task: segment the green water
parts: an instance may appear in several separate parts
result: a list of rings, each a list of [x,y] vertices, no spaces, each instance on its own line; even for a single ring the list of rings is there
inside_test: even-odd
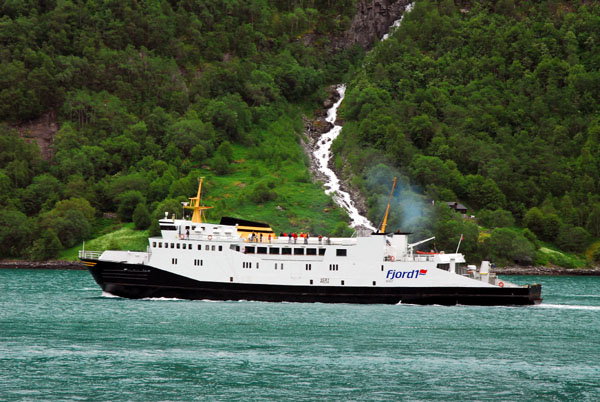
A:
[[[600,277],[512,277],[516,283],[543,283],[544,304],[532,307],[469,307],[299,304],[291,303],[219,302],[167,300],[132,300],[104,297],[87,271],[64,271],[0,270],[0,400],[36,401],[41,400],[141,401],[198,400],[218,401],[257,400],[306,400],[509,401],[599,401],[600,393]]]

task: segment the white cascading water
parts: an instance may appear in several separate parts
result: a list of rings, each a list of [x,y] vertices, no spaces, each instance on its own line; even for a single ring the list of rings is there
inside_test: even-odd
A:
[[[322,134],[313,152],[314,157],[317,161],[319,171],[323,173],[327,179],[325,186],[327,195],[332,194],[336,203],[347,211],[351,220],[350,226],[354,228],[362,226],[375,231],[375,229],[371,222],[365,217],[361,215],[351,198],[350,194],[342,190],[340,186],[340,181],[333,170],[328,167],[331,156],[331,148],[333,142],[341,132],[342,126],[335,124],[337,117],[337,111],[344,98],[346,85],[339,85],[336,89],[341,98],[327,111],[326,121],[333,124],[333,128],[326,133]]]
[[[332,156],[331,150],[332,144],[342,130],[342,126],[336,125],[337,115],[337,111],[343,100],[345,95],[346,86],[343,83],[336,88],[340,97],[338,101],[327,111],[326,121],[333,124],[333,128],[326,133],[322,134],[313,152],[313,154],[317,162],[318,169],[327,179],[325,186],[327,195],[333,194],[334,201],[348,213],[351,221],[350,226],[354,228],[363,227],[375,231],[376,229],[372,223],[358,211],[349,193],[341,190],[340,181],[334,171],[329,168],[329,162]],[[410,3],[406,7],[402,16],[391,25],[389,32],[382,37],[382,41],[387,39],[401,23],[404,15],[412,10],[414,3]]]
[[[411,3],[406,6],[406,7],[402,15],[399,19],[395,20],[393,24],[389,27],[388,33],[384,34],[381,40],[382,41],[387,40],[392,33],[400,26],[405,15],[410,12],[413,8],[415,3]]]

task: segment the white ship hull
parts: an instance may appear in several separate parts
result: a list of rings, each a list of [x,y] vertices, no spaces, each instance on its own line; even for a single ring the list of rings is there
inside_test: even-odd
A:
[[[103,290],[114,295],[131,298],[164,297],[191,299],[307,302],[444,304],[513,305],[533,304],[541,302],[541,285],[517,286],[483,273],[469,273],[461,266],[465,262],[462,254],[443,254],[421,255],[414,253],[405,234],[371,235],[367,237],[336,239],[293,239],[282,237],[269,239],[266,235],[254,242],[240,234],[239,226],[230,225],[196,224],[183,220],[161,220],[162,237],[149,239],[149,252],[106,251],[100,255],[82,252],[81,258]]]

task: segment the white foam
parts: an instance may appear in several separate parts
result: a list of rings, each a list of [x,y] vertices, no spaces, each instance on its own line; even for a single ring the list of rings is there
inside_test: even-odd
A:
[[[539,308],[556,309],[579,310],[591,310],[600,311],[600,306],[575,305],[553,304],[539,304],[532,307]]]
[[[101,295],[101,297],[112,298],[120,298],[120,296],[117,296],[112,294],[108,292],[103,291]]]
[[[176,298],[158,297],[149,297],[145,298],[141,298],[140,300],[149,301],[188,301],[185,299]]]

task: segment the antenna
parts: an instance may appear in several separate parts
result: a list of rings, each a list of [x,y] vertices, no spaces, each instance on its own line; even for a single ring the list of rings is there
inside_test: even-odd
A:
[[[456,253],[458,253],[461,243],[464,238],[464,234],[461,234],[459,241],[457,246]]]
[[[381,227],[380,231],[381,233],[385,233],[390,206],[393,195],[394,190],[396,185],[397,177],[394,177],[393,181],[393,185],[389,198],[388,203],[383,221]]]

